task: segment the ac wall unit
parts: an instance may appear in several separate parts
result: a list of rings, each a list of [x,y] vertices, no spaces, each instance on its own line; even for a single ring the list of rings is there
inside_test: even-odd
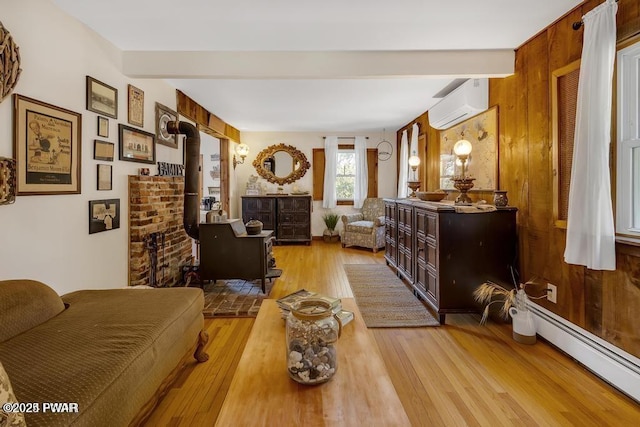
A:
[[[446,129],[454,125],[488,109],[488,78],[480,78],[478,79],[470,79],[448,94],[428,111],[430,126],[436,129]]]

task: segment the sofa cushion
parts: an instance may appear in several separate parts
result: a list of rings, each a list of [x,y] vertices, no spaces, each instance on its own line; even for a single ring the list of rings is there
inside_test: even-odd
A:
[[[164,288],[159,289],[121,289],[76,291],[62,297],[68,307],[63,313],[0,345],[0,356],[10,376],[16,397],[22,402],[77,402],[79,411],[66,413],[25,413],[28,426],[84,426],[99,427],[126,426],[155,393],[161,384],[194,345],[203,326],[204,297],[201,288]]]
[[[1,362],[0,365],[0,404],[9,403],[18,403],[13,392],[8,376]],[[5,412],[3,408],[0,408],[0,427],[24,427],[26,426],[23,413],[14,411]]]
[[[64,310],[64,303],[55,291],[41,282],[30,280],[7,280],[0,282],[0,326],[0,343],[47,321]]]
[[[369,221],[364,220],[352,222],[346,225],[345,229],[349,232],[371,234],[373,233],[374,221]]]

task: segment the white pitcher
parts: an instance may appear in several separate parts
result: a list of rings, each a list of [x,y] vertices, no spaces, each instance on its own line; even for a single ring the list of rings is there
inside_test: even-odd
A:
[[[525,344],[534,344],[536,341],[536,329],[534,319],[532,313],[528,310],[522,310],[518,311],[515,307],[510,307],[509,312],[513,320],[513,337],[515,341]]]

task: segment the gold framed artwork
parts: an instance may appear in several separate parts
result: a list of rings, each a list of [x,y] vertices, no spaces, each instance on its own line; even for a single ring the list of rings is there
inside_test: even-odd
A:
[[[114,149],[115,145],[109,142],[98,140],[94,140],[94,159],[96,160],[109,161],[113,161],[114,157]]]
[[[119,124],[119,160],[155,164],[155,135],[138,129],[121,124]]]
[[[18,165],[17,176],[17,195],[77,194],[81,193],[81,140],[82,118],[81,114],[16,94],[14,98],[14,121],[13,125],[14,147],[14,156]]]
[[[136,126],[143,127],[144,125],[144,92],[140,89],[132,85],[128,85],[128,123]]]
[[[167,123],[171,121],[176,121],[178,117],[178,113],[160,103],[156,102],[155,106],[156,130],[155,128],[156,133],[157,143],[174,148],[178,149],[177,135],[171,134],[167,131]]]
[[[93,112],[117,119],[118,107],[118,90],[115,88],[97,80],[89,76],[86,76],[86,109]]]
[[[494,106],[486,111],[468,119],[448,129],[441,131],[439,135],[440,145],[440,188],[454,190],[452,177],[461,174],[461,167],[456,160],[453,148],[456,142],[462,139],[468,140],[473,147],[466,164],[466,175],[475,178],[473,191],[493,191],[499,188],[498,177],[498,107]]]
[[[112,166],[107,164],[97,164],[97,190],[112,190]]]

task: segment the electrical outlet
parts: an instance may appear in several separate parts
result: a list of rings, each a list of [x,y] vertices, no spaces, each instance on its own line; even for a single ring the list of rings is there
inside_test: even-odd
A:
[[[551,283],[547,283],[547,300],[553,303],[557,303],[557,287]]]

